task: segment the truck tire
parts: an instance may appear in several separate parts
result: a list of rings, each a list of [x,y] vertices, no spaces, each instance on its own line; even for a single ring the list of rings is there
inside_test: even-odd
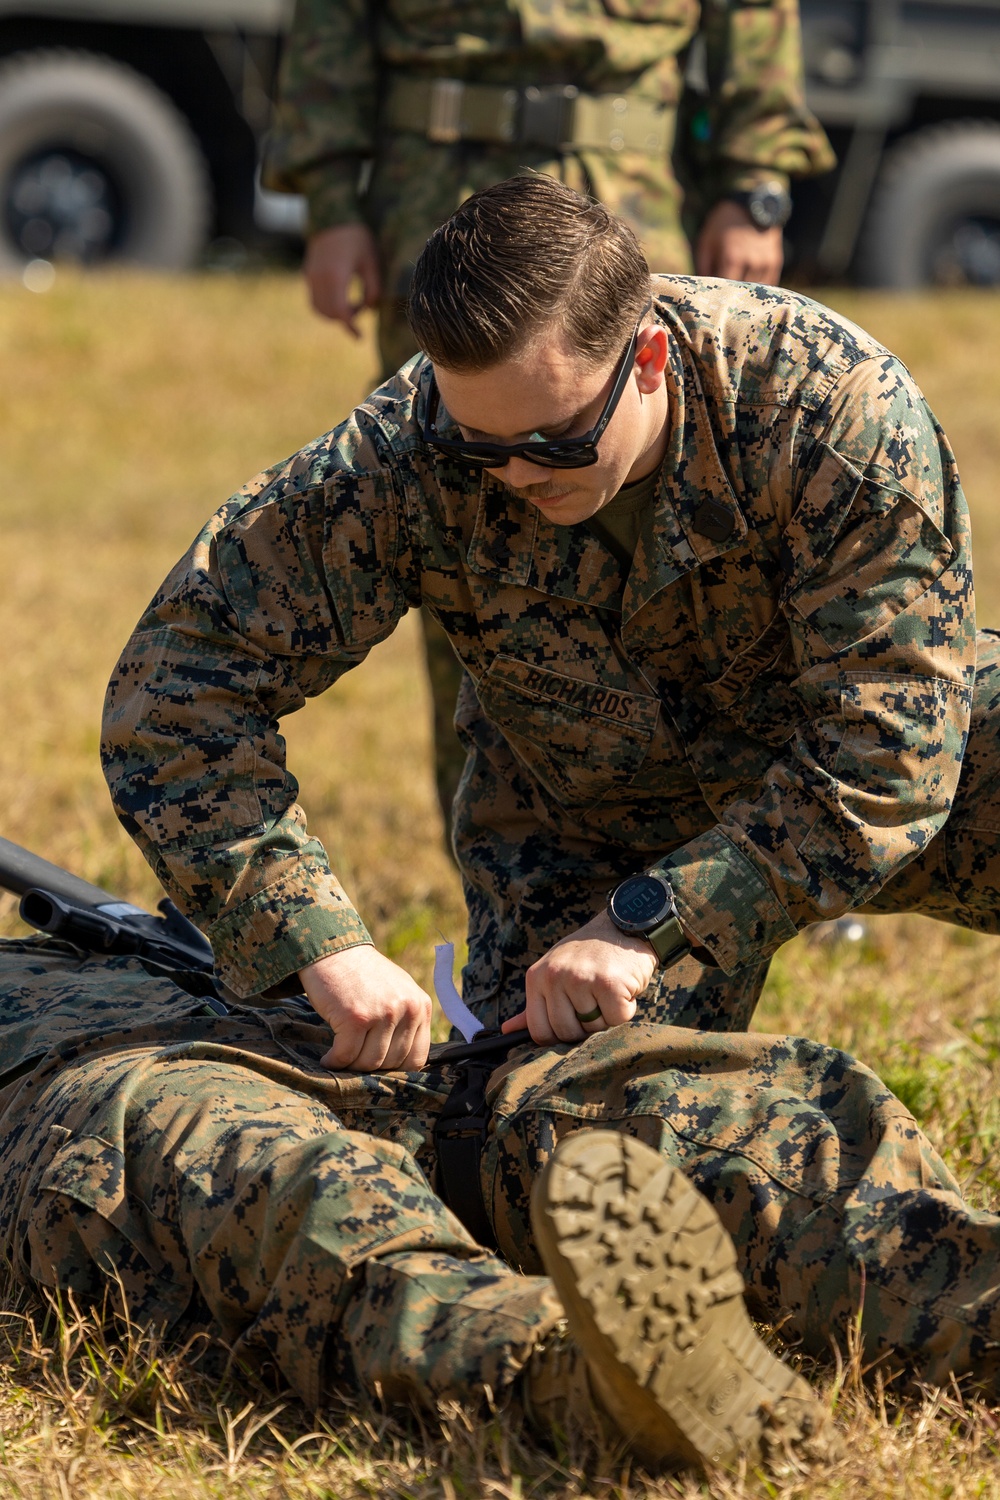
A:
[[[62,50],[25,52],[0,65],[0,271],[17,272],[31,259],[66,260],[92,264],[113,260],[169,269],[189,267],[203,249],[210,221],[211,197],[207,167],[192,129],[170,100],[147,79],[120,63],[98,55]]]
[[[868,213],[859,256],[860,280],[866,285],[906,290],[931,285],[1000,285],[1000,124],[987,121],[955,121],[922,129],[899,142],[886,155]]]

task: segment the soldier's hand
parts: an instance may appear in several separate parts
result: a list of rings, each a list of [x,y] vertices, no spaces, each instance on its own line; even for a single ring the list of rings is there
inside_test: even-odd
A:
[[[579,1041],[588,1035],[629,1021],[636,1012],[638,996],[647,988],[657,968],[656,957],[646,940],[621,933],[604,911],[579,930],[561,940],[526,971],[526,1010],[503,1024],[504,1033],[527,1028],[533,1041],[543,1045],[561,1041]]]
[[[299,971],[303,989],[314,1008],[335,1033],[333,1045],[320,1061],[331,1070],[411,1070],[423,1067],[428,1057],[432,1003],[429,995],[419,987],[410,975],[367,943],[325,957]]]
[[[367,225],[354,223],[338,226],[315,233],[309,239],[303,268],[314,309],[322,315],[339,322],[357,339],[361,336],[355,318],[362,309],[377,306],[381,295],[381,281],[376,243]],[[360,285],[360,298],[352,301],[352,288],[356,278]]]
[[[740,204],[724,200],[714,205],[707,215],[698,237],[695,249],[695,268],[698,275],[777,285],[783,267],[783,235],[780,227],[763,230],[757,228],[747,212]]]

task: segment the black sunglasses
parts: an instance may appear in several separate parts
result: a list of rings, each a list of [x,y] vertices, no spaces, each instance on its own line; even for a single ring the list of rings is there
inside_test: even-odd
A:
[[[594,465],[598,459],[597,445],[613,414],[624,391],[631,373],[641,324],[641,317],[618,366],[609,395],[597,422],[588,432],[577,437],[548,440],[541,439],[510,445],[442,438],[437,433],[436,420],[440,402],[439,391],[432,371],[422,430],[423,440],[432,447],[469,465],[478,468],[497,468],[505,466],[511,458],[519,457],[537,465],[556,468],[579,468]]]

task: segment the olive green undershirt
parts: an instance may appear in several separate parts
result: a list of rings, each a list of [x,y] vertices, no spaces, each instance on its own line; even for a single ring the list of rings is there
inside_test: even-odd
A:
[[[586,523],[589,529],[616,559],[626,574],[631,566],[642,528],[644,513],[652,504],[660,471],[655,468],[652,473],[633,483],[624,486],[597,512]]]

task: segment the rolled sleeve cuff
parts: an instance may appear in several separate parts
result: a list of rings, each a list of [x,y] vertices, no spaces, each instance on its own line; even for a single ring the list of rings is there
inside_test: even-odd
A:
[[[670,881],[681,921],[686,929],[726,973],[730,973],[768,956],[797,932],[795,926],[758,869],[723,830],[716,828],[697,838],[650,868]]]
[[[311,235],[332,228],[353,223],[364,223],[364,216],[357,187],[358,177],[358,163],[353,163],[353,170],[305,183],[305,192],[308,208],[307,233]]]
[[[272,991],[304,967],[327,955],[374,941],[360,917],[329,872],[299,867],[295,872],[282,877],[214,921],[208,932],[217,959],[216,966],[220,979],[239,996],[246,997]]]

